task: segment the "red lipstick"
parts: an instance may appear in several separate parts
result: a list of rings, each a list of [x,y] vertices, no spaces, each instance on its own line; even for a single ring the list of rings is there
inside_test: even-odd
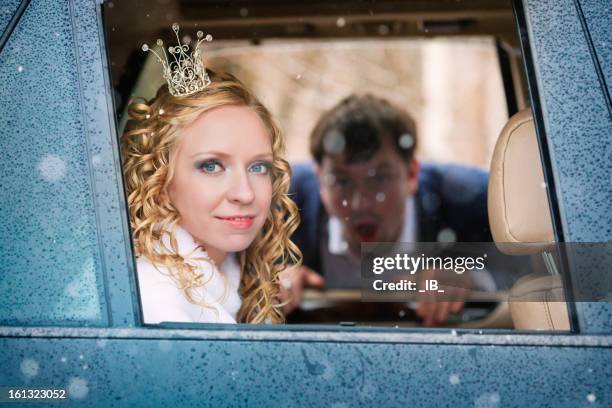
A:
[[[254,215],[238,215],[234,216],[215,217],[225,222],[230,226],[234,228],[241,229],[246,229],[250,227],[253,223]]]

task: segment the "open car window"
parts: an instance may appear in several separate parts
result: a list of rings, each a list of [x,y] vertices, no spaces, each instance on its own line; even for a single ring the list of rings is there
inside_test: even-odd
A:
[[[521,173],[535,184],[539,219],[550,219],[546,186],[541,169],[539,147],[531,113],[519,39],[510,3],[484,6],[478,2],[442,3],[427,6],[395,5],[391,13],[388,3],[374,3],[366,9],[354,9],[339,1],[333,13],[321,3],[309,7],[258,5],[239,7],[227,3],[222,9],[195,2],[179,2],[145,8],[136,1],[104,4],[105,28],[119,135],[124,133],[128,120],[128,104],[135,96],[150,100],[165,81],[156,55],[141,51],[142,43],[153,44],[156,38],[163,38],[165,46],[175,40],[169,24],[176,21],[182,29],[178,39],[186,44],[195,43],[197,29],[214,39],[201,45],[207,69],[234,74],[262,101],[280,124],[293,174],[290,194],[299,209],[302,221],[293,238],[304,256],[304,265],[324,279],[325,284],[305,285],[299,303],[285,313],[286,322],[401,327],[427,326],[506,329],[570,330],[570,325],[561,274],[562,260],[556,248],[525,249],[522,244],[538,238],[554,243],[552,220],[531,231],[530,220],[519,215],[531,202],[511,203],[513,210],[492,213],[497,199],[515,187],[522,188]],[[351,173],[352,162],[341,162],[345,149],[349,157],[356,142],[340,131],[340,138],[321,136],[324,155],[332,151],[329,160],[313,157],[313,130],[324,115],[351,95],[371,95],[407,113],[414,120],[414,130],[398,136],[397,143],[419,163],[418,176],[401,173],[411,167],[397,159],[399,171],[382,171],[375,167],[366,168],[378,150],[361,162],[366,170]],[[412,261],[422,262],[420,267],[401,267],[399,261],[385,268],[398,273],[374,272],[374,262],[410,252]],[[551,301],[544,312],[560,316],[553,322],[523,318],[533,313],[529,306],[544,298]],[[490,172],[494,167],[517,172],[511,180]],[[452,280],[445,284],[457,290],[438,289],[440,270]],[[523,154],[535,160],[533,167],[523,167],[516,156]],[[402,188],[402,177],[417,184],[408,194]],[[414,269],[431,271],[430,279],[416,279]],[[517,248],[501,249],[494,240],[512,241]],[[148,19],[134,25],[128,16],[144,13]],[[517,236],[494,233],[505,228],[520,231]],[[526,144],[513,135],[522,132],[530,133]],[[295,281],[280,282],[291,293]],[[508,143],[502,146],[497,143],[505,132]],[[431,308],[432,300],[447,304]],[[531,119],[531,128],[520,127]]]

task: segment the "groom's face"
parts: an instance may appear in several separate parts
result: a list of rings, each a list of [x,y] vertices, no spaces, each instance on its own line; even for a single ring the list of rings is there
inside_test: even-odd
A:
[[[385,138],[379,150],[366,161],[347,162],[344,153],[324,156],[317,170],[322,200],[328,214],[337,217],[343,225],[344,237],[352,253],[359,254],[361,242],[396,242],[404,224],[405,203],[407,198],[416,193],[419,164],[414,158],[409,164],[400,157],[396,149],[391,145],[391,141]]]

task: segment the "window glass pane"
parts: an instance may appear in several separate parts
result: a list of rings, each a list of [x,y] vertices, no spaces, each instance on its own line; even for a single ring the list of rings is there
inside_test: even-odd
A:
[[[602,86],[606,85],[608,93],[612,93],[612,53],[610,50],[608,38],[609,36],[609,26],[610,20],[609,9],[603,4],[598,4],[595,2],[580,2],[580,10],[585,21],[589,36],[596,55],[593,62],[599,64],[603,78]]]
[[[19,0],[8,0],[3,2],[0,6],[0,32],[3,32],[6,27],[9,23],[17,10],[19,5],[22,2]]]
[[[1,162],[0,205],[2,213],[0,228],[0,323],[8,325],[104,325],[107,321],[93,199],[90,187],[89,156],[81,115],[80,98],[71,21],[67,2],[47,3],[32,1],[0,54],[0,128],[2,132],[0,139]],[[64,58],[71,63],[57,63],[58,58]]]

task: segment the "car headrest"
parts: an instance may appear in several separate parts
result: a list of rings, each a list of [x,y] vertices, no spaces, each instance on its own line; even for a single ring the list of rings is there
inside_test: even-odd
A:
[[[512,116],[501,132],[496,144],[491,164],[488,192],[488,214],[492,235],[499,249],[503,252],[514,255],[532,254],[544,251],[554,242],[554,235],[543,172],[533,118],[529,107]]]

